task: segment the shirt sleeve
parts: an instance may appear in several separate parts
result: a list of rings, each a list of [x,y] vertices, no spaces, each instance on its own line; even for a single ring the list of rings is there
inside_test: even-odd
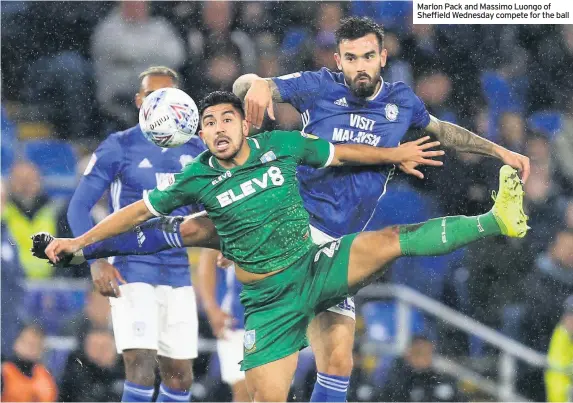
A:
[[[283,101],[290,104],[300,112],[308,109],[320,92],[321,85],[322,83],[320,71],[308,71],[304,72],[299,72],[277,77],[273,77],[272,79],[277,86]]]
[[[279,136],[279,142],[281,146],[283,154],[294,156],[298,163],[302,165],[306,165],[319,168],[323,168],[329,166],[334,156],[334,146],[333,144],[314,135],[298,131],[290,132],[277,132],[276,136]]]
[[[413,111],[410,126],[412,128],[419,128],[424,129],[430,122],[430,117],[429,113],[426,108],[424,102],[416,95],[412,91],[413,101]]]
[[[143,199],[150,212],[156,216],[164,216],[169,214],[175,209],[198,202],[198,193],[196,183],[197,180],[193,173],[194,169],[194,164],[189,164],[181,173],[169,175],[165,187],[158,187],[148,192],[144,192]]]
[[[91,218],[91,210],[104,193],[119,174],[123,157],[122,149],[116,136],[112,135],[103,142],[100,145],[92,155],[90,160],[70,201],[67,213],[67,216],[70,228],[74,236],[79,236],[91,229],[94,224]]]

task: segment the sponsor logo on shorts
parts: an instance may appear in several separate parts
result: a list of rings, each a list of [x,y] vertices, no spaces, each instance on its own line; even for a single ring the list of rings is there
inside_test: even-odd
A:
[[[250,330],[245,332],[244,337],[244,343],[245,353],[249,353],[253,352],[256,348],[256,335],[255,330]]]

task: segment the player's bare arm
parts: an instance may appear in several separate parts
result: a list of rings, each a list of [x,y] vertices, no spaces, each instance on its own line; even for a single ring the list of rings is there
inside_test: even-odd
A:
[[[439,141],[428,142],[431,138],[427,136],[411,142],[408,142],[394,148],[382,148],[365,145],[347,144],[338,145],[334,146],[334,156],[329,166],[338,166],[348,164],[374,165],[391,164],[396,164],[412,162],[422,165],[439,166],[443,165],[442,161],[430,159],[444,155],[444,151],[440,150],[432,150],[440,145]]]
[[[244,105],[247,121],[256,127],[261,127],[264,117],[265,110],[267,110],[270,118],[275,120],[273,106],[273,102],[282,103],[283,101],[277,86],[271,78],[262,78],[255,74],[245,74],[237,79],[233,85],[233,92],[244,101]]]
[[[57,263],[59,259],[58,255],[68,253],[74,253],[80,250],[86,246],[125,232],[153,217],[153,215],[148,208],[143,200],[140,200],[127,206],[108,216],[94,227],[84,234],[76,238],[62,238],[54,239],[48,246],[44,252],[53,263]]]
[[[217,262],[220,252],[216,250],[204,248],[202,249],[199,261],[197,277],[195,283],[203,306],[207,315],[209,323],[215,337],[220,338],[225,338],[225,332],[229,325],[233,319],[230,315],[222,310],[216,299],[216,278]]]
[[[501,160],[506,164],[518,169],[521,173],[524,183],[529,176],[530,168],[529,158],[511,151],[480,136],[464,128],[449,122],[442,121],[430,115],[430,122],[425,129],[436,136],[437,140],[441,142],[444,147],[451,148],[457,151],[483,155],[497,158]]]

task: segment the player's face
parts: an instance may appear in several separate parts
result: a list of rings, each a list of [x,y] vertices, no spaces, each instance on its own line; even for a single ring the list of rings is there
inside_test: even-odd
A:
[[[143,102],[146,97],[153,92],[159,89],[164,88],[171,88],[175,86],[175,84],[172,78],[168,76],[160,75],[148,75],[150,76],[145,76],[142,80],[139,92],[135,95],[135,102],[138,109],[140,109]]]
[[[372,96],[378,89],[381,82],[381,69],[385,66],[387,55],[386,49],[380,50],[379,44],[375,34],[369,34],[354,40],[342,40],[339,45],[338,51],[335,55],[335,59],[338,67],[343,73],[347,84],[356,97],[365,98]]]
[[[206,108],[201,119],[201,125],[200,136],[213,155],[220,160],[230,160],[236,158],[244,149],[244,145],[248,131],[248,124],[242,117],[239,111],[230,104],[220,104]]]

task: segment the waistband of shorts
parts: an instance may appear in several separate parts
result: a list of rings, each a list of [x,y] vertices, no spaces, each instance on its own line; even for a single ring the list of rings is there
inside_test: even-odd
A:
[[[284,269],[275,274],[254,282],[243,284],[243,290],[248,291],[264,288],[276,286],[282,284],[292,280],[290,280],[294,274],[294,270],[300,269],[298,263],[305,258],[303,256],[292,264]]]

